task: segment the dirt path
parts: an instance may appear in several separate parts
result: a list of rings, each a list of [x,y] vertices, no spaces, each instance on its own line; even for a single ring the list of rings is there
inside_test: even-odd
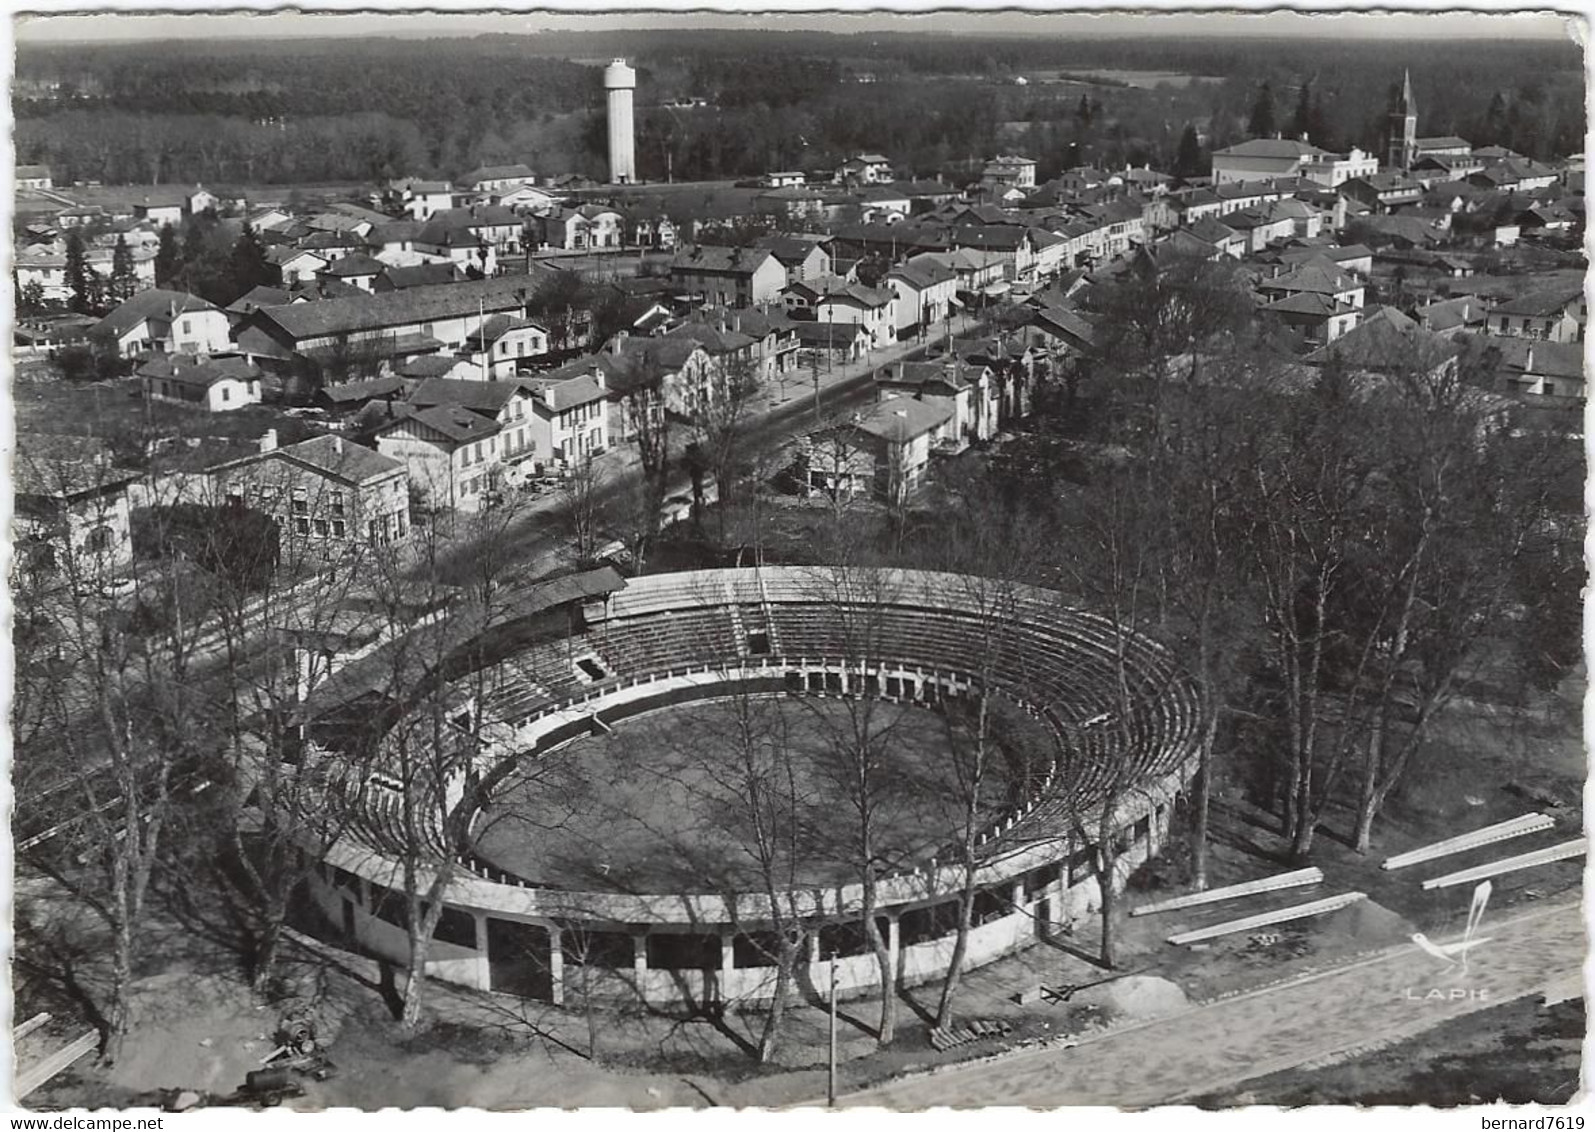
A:
[[[1135,1107],[1174,1102],[1347,1051],[1409,1037],[1451,1019],[1530,994],[1582,967],[1586,943],[1581,909],[1575,904],[1537,910],[1481,928],[1488,942],[1476,949],[1469,973],[1448,970],[1415,947],[1402,947],[1345,968],[1212,1003],[1170,1018],[1121,1030],[1071,1049],[1029,1052],[893,1083],[844,1098],[843,1103],[909,1109],[934,1106],[1031,1105],[1105,1105]]]

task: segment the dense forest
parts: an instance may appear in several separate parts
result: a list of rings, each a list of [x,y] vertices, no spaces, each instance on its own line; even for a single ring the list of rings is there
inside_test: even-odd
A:
[[[1282,133],[1304,126],[1327,148],[1380,147],[1390,87],[1410,67],[1424,135],[1459,133],[1479,144],[1502,143],[1539,158],[1581,149],[1585,128],[1582,60],[1572,42],[1296,40],[1002,38],[761,31],[622,31],[442,39],[243,40],[19,47],[14,98],[18,161],[49,163],[59,182],[249,184],[382,179],[407,174],[454,176],[482,162],[525,161],[540,173],[604,174],[603,61],[624,54],[639,70],[637,153],[642,177],[687,180],[743,176],[774,167],[823,168],[856,149],[882,150],[918,175],[954,170],[1000,149],[1022,150],[1039,159],[1043,177],[1076,162],[1173,166],[1180,138],[1189,124],[1212,149],[1242,139],[1264,96]],[[1079,78],[1111,70],[1167,73],[1157,85]],[[694,108],[666,105],[690,97],[706,103]]]

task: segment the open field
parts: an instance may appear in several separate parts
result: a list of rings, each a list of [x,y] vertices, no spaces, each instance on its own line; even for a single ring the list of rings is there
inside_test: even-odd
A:
[[[613,735],[580,739],[524,767],[485,817],[479,853],[504,869],[559,887],[651,892],[700,891],[763,885],[754,858],[744,759],[751,760],[769,804],[798,832],[798,861],[783,852],[776,869],[800,884],[832,883],[847,879],[857,819],[845,785],[850,751],[866,733],[890,779],[877,797],[878,851],[887,859],[907,863],[933,855],[955,835],[960,807],[950,752],[968,741],[950,719],[930,709],[875,701],[841,701],[813,698],[747,697],[657,711],[618,724]],[[997,800],[1010,773],[1001,766],[987,794]]]

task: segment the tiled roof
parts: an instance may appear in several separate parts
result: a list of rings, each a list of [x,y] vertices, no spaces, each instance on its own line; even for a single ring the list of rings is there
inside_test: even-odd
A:
[[[182,292],[152,288],[136,294],[108,313],[90,332],[96,334],[111,333],[119,336],[150,317],[169,318],[178,314],[220,310],[215,305],[201,298]]]
[[[323,435],[277,449],[275,455],[303,464],[329,476],[354,484],[359,484],[390,475],[406,467],[401,461],[336,436]]]
[[[1286,139],[1264,139],[1251,140],[1214,152],[1214,157],[1234,157],[1275,159],[1325,155],[1327,151],[1298,140]]]
[[[539,401],[556,413],[605,399],[608,392],[592,374],[593,364],[589,359],[585,372],[573,377],[553,378],[546,376],[522,380],[524,385],[535,392]]]
[[[895,397],[878,403],[853,424],[857,429],[892,443],[901,444],[912,440],[946,423],[954,414],[953,406],[946,404],[934,404],[907,397]]]
[[[474,442],[495,434],[501,430],[500,424],[459,404],[445,404],[424,408],[397,406],[402,412],[390,423],[386,423],[378,430],[378,434],[399,427],[405,420],[411,419],[438,432],[455,444]]]
[[[374,276],[387,270],[387,265],[363,252],[355,252],[335,260],[323,269],[321,273],[337,278]]]
[[[459,281],[461,275],[458,268],[453,262],[447,263],[427,263],[409,267],[386,267],[383,274],[396,291],[414,287],[447,284]]]
[[[1582,293],[1580,288],[1569,287],[1538,291],[1523,295],[1492,309],[1491,315],[1502,315],[1540,317],[1552,317],[1559,314]]]
[[[422,286],[387,292],[263,309],[253,317],[274,323],[296,340],[381,329],[392,326],[470,316],[485,308],[489,314],[521,309],[534,290],[534,281],[524,276],[510,276],[432,286]]]
[[[484,166],[470,172],[461,178],[461,184],[474,185],[487,180],[533,179],[534,173],[527,165],[518,163],[508,165]]]
[[[408,396],[407,401],[412,407],[421,408],[450,404],[461,406],[490,417],[495,417],[523,389],[519,381],[474,381],[431,377],[422,381]]]
[[[735,275],[752,275],[768,260],[774,257],[772,251],[762,248],[731,248],[700,244],[679,251],[671,262],[671,271],[702,272]]]
[[[230,379],[248,382],[260,378],[260,369],[242,357],[219,358],[202,361],[188,359],[181,355],[156,355],[136,371],[138,376],[163,380],[198,388],[207,388],[219,381]]]

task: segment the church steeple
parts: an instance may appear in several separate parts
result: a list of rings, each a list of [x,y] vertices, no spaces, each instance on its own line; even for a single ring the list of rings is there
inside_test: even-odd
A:
[[[1410,80],[1410,70],[1406,70],[1398,103],[1390,110],[1387,121],[1387,145],[1386,164],[1396,170],[1407,170],[1416,159],[1417,111]]]

